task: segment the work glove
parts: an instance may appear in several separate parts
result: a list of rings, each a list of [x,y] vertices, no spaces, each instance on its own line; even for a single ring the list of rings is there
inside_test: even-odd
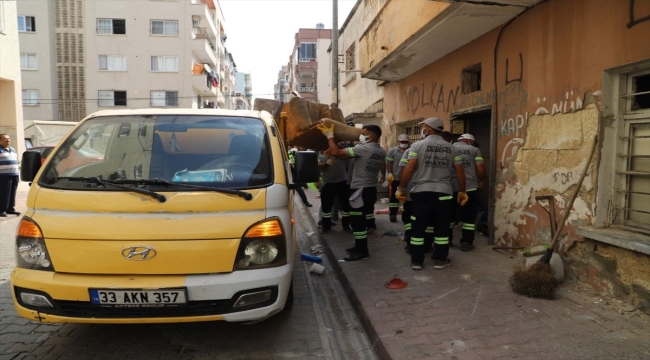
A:
[[[401,202],[404,203],[407,201],[406,196],[406,192],[403,188],[399,187],[398,187],[395,193],[395,197]]]
[[[462,206],[464,206],[468,201],[468,195],[464,192],[458,192],[457,198],[457,202]]]
[[[328,127],[323,123],[319,124],[318,123],[317,127],[323,134],[323,135],[329,139],[334,137],[334,124],[333,124],[329,127]]]
[[[328,165],[332,165],[336,164],[336,159],[332,158],[328,158],[327,162],[325,163]]]
[[[394,176],[393,174],[389,174],[387,180],[388,178],[388,182],[392,184],[394,180]]]

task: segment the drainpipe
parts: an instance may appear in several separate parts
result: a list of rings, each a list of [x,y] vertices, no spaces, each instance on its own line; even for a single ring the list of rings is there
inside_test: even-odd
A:
[[[339,35],[338,22],[338,0],[333,0],[333,14],[332,37],[332,50],[331,54],[332,66],[332,88],[333,96],[332,102],[338,105],[339,101],[338,76],[339,71],[338,68],[338,39]]]

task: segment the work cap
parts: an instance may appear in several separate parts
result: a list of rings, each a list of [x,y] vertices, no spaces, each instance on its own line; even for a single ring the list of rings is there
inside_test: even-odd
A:
[[[398,140],[399,142],[404,141],[409,141],[409,138],[407,134],[401,134],[398,136]]]
[[[442,120],[436,117],[432,117],[425,120],[419,123],[419,125],[424,124],[438,131],[443,131],[444,129],[444,124]]]
[[[457,139],[460,140],[468,140],[475,141],[475,139],[473,135],[469,134],[463,134]]]

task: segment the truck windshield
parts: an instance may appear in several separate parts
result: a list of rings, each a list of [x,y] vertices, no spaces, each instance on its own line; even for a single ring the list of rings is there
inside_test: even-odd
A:
[[[268,145],[269,141],[265,125],[260,119],[247,117],[180,115],[162,115],[158,116],[99,116],[85,121],[64,141],[59,149],[50,155],[51,159],[39,180],[40,185],[53,188],[102,190],[107,191],[126,191],[122,188],[99,186],[97,181],[75,181],[74,179],[92,178],[115,181],[128,186],[144,187],[158,191],[201,191],[201,187],[225,189],[248,189],[271,185],[273,178],[272,165]],[[171,186],[167,183],[191,184],[196,186]]]

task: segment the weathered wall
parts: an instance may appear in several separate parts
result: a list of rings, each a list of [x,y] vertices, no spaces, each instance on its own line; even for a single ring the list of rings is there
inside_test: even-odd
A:
[[[492,190],[494,239],[498,245],[525,246],[550,240],[549,216],[534,198],[538,195],[554,196],[558,222],[564,214],[561,210],[572,193],[584,168],[594,137],[599,131],[601,104],[602,85],[603,70],[650,58],[650,2],[615,0],[549,0],[526,12],[505,27],[495,29],[401,81],[387,85],[384,93],[387,134],[399,122],[434,116],[440,117],[448,124],[452,113],[492,105],[493,138]],[[585,273],[606,283],[607,272],[597,275],[595,263],[568,249],[585,239],[575,234],[575,227],[595,222],[598,151],[597,151],[563,232],[560,250],[563,255],[578,259],[574,273],[580,279]],[[611,259],[626,258],[616,263],[620,274],[618,290],[642,286],[629,279],[625,280],[633,266],[627,266],[629,251],[602,246],[598,256]],[[482,65],[482,91],[463,95],[461,89],[461,70],[478,62]],[[634,253],[645,260],[638,262],[639,269],[630,274],[649,273],[650,265],[647,256]]]

